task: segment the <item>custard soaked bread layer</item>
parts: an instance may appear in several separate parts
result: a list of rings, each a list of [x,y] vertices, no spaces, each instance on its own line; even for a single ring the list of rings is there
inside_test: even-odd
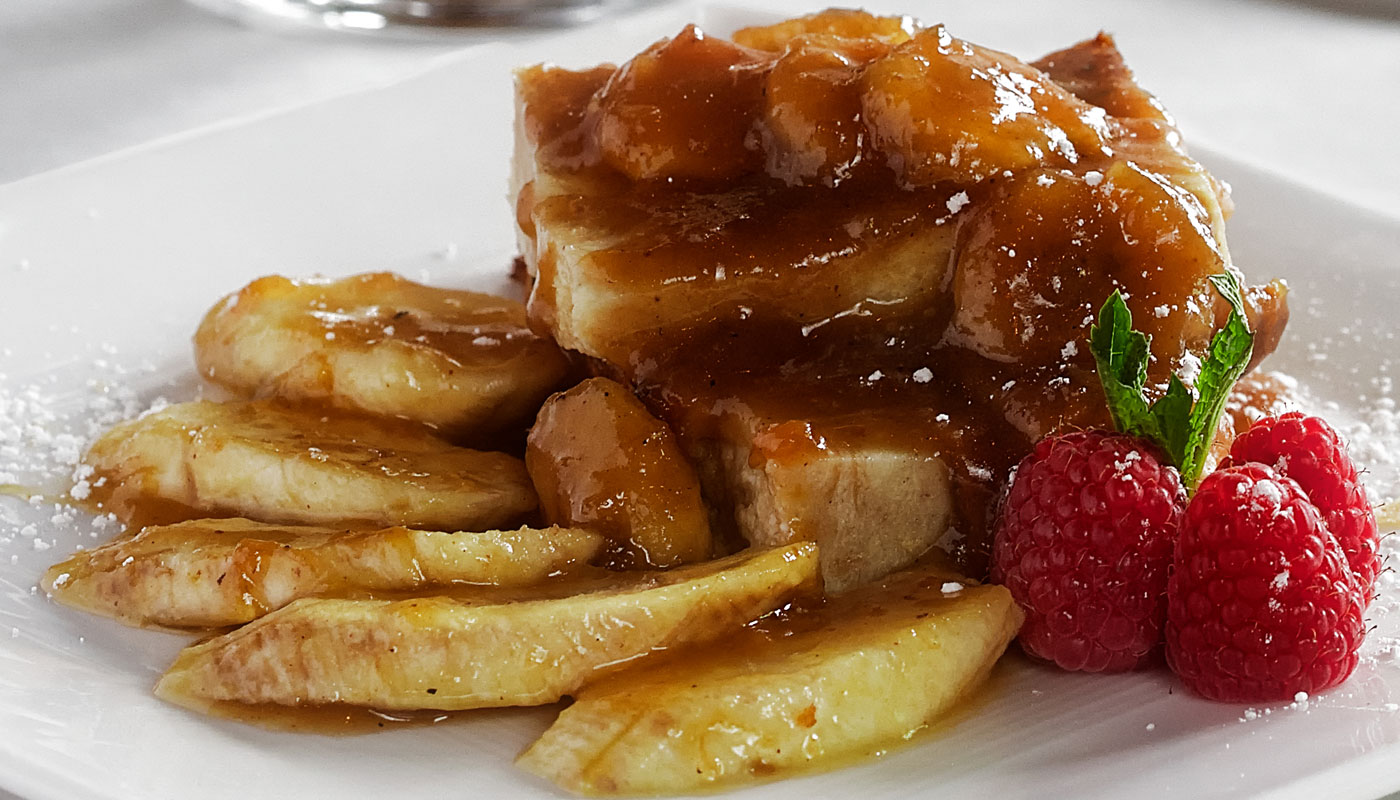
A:
[[[828,586],[846,587],[903,564],[918,547],[955,540],[969,557],[985,551],[985,516],[993,492],[1031,442],[1054,430],[1108,424],[1086,341],[1094,311],[1115,288],[1126,295],[1137,327],[1154,338],[1149,383],[1162,386],[1172,371],[1190,375],[1227,311],[1207,277],[1234,268],[1224,235],[1229,203],[1222,185],[1186,153],[1171,117],[1133,79],[1111,39],[1102,35],[1030,64],[905,19],[834,10],[718,40],[691,27],[622,65],[577,72],[539,66],[519,72],[515,183],[521,247],[533,279],[530,322],[638,391],[670,426],[698,466],[720,516],[751,541],[837,536],[850,541],[850,564],[824,564]],[[1286,288],[1277,281],[1245,290],[1257,362],[1274,349],[1287,319]],[[767,444],[777,432],[803,431],[803,458],[775,458]],[[799,519],[824,521],[805,532]],[[841,549],[824,538],[824,555]]]

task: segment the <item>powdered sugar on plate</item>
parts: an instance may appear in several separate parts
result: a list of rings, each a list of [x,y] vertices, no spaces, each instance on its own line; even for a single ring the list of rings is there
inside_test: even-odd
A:
[[[160,392],[172,389],[193,395],[197,390],[192,380],[181,381],[174,387],[151,385],[157,368],[146,361],[134,367],[102,357],[86,365],[53,371],[26,381],[12,381],[0,374],[0,556],[16,564],[21,551],[46,551],[57,548],[57,554],[47,554],[53,560],[86,541],[106,539],[121,527],[113,515],[93,516],[78,507],[95,486],[91,467],[80,463],[89,442],[115,424],[167,404]]]

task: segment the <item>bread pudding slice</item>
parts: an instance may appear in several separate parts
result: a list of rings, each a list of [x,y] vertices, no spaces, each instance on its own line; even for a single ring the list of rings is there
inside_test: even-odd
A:
[[[699,468],[718,521],[754,544],[816,539],[828,588],[845,589],[902,566],[931,546],[951,543],[973,571],[985,555],[985,516],[1010,468],[1040,436],[1065,428],[1109,425],[1086,342],[1093,313],[1114,288],[1123,292],[1158,356],[1148,378],[1160,386],[1174,370],[1189,376],[1225,311],[1207,276],[1234,269],[1224,237],[1229,201],[1222,185],[1186,154],[1171,117],[1133,79],[1111,39],[1102,35],[1031,64],[957,39],[944,28],[852,11],[830,11],[717,39],[691,26],[626,63],[578,72],[539,66],[519,72],[515,190],[521,249],[533,279],[530,323],[634,388],[671,427]],[[1246,291],[1258,360],[1273,350],[1287,318],[1285,288],[1278,282]]]

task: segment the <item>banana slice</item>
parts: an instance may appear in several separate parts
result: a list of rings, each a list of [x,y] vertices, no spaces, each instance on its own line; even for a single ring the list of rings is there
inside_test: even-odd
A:
[[[707,559],[715,548],[696,470],[685,458],[670,428],[652,415],[628,388],[606,378],[592,378],[547,400],[529,434],[525,460],[547,522],[597,530],[608,536],[610,563],[622,568],[665,567]]]
[[[368,527],[402,525],[445,530],[484,530],[506,526],[535,508],[537,501],[521,460],[505,454],[456,448],[413,424],[325,410],[296,409],[268,401],[214,403],[201,401],[172,406],[113,428],[93,444],[85,459],[95,470],[93,499],[127,523],[139,515],[143,507],[157,502],[191,508],[183,517],[244,516],[270,522],[329,524],[361,523]]]
[[[698,654],[681,653],[588,686],[517,763],[523,768],[577,794],[690,794],[730,783],[873,751],[910,735],[967,695],[988,673],[1017,631],[1023,616],[1004,587],[967,585],[938,568],[914,568],[832,600],[826,609],[754,625]]]
[[[677,645],[713,640],[800,597],[820,593],[816,545],[801,543],[784,548],[745,552],[724,559],[662,572],[613,574],[569,587],[569,580],[547,584],[555,595],[515,601],[440,595],[399,601],[303,599],[230,633],[184,650],[157,686],[158,696],[188,707],[205,710],[219,701],[305,705],[340,703],[386,709],[462,709],[551,703],[574,691],[607,668]]]
[[[426,586],[460,583],[502,586],[527,586],[590,561],[602,548],[603,537],[583,530],[560,528],[455,533],[413,530],[401,527],[364,531],[298,526],[276,526],[238,518],[201,520],[148,528],[133,536],[76,555],[46,571],[42,584],[54,598],[65,605],[139,626],[186,627],[218,627],[247,623],[302,597],[419,589]]]
[[[294,401],[317,400],[347,409],[414,420],[435,426],[452,438],[485,436],[513,424],[527,423],[545,397],[562,382],[569,365],[553,341],[537,336],[527,328],[524,308],[519,302],[483,294],[426,287],[390,273],[372,273],[334,281],[321,279],[298,281],[276,276],[260,278],[210,309],[194,338],[198,369],[208,379],[243,395],[274,396]]]

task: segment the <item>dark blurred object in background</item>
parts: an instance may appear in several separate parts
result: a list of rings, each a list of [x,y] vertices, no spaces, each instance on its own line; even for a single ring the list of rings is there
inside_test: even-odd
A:
[[[195,4],[218,13],[250,21],[260,17],[318,25],[331,29],[353,32],[424,30],[447,28],[476,28],[486,26],[562,26],[593,20],[611,6],[620,5],[614,0],[190,0]]]

